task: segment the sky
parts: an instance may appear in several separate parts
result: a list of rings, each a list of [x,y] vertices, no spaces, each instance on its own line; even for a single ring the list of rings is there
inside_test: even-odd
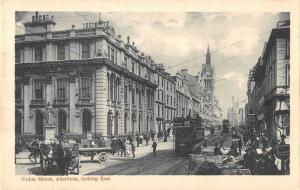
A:
[[[116,34],[121,34],[124,41],[126,41],[126,37],[130,36],[131,41],[134,41],[138,49],[153,58],[155,62],[164,64],[166,71],[173,75],[179,70],[186,68],[190,74],[196,75],[199,72],[201,72],[202,64],[205,64],[205,54],[209,43],[211,54],[211,63],[214,67],[216,76],[215,93],[218,99],[221,108],[223,112],[223,117],[226,117],[228,108],[232,105],[232,97],[239,100],[242,108],[247,101],[246,90],[247,92],[247,80],[249,71],[256,63],[262,52],[264,44],[269,38],[272,28],[276,27],[279,13],[273,12],[175,12],[103,12],[99,13],[94,12],[48,12],[46,13],[53,16],[56,23],[55,30],[59,30],[70,29],[73,23],[77,28],[82,28],[82,24],[88,22],[97,22],[100,16],[102,20],[107,21],[115,28]],[[16,15],[16,34],[24,33],[23,23],[29,21],[34,14],[33,12],[18,12]]]

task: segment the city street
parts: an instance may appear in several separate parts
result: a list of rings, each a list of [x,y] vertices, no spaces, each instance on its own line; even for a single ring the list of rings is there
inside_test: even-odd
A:
[[[171,137],[168,142],[159,142],[157,148],[157,155],[155,158],[153,155],[151,146],[152,142],[150,141],[148,146],[142,145],[136,148],[136,156],[133,160],[132,156],[123,157],[116,155],[110,157],[110,159],[103,163],[99,163],[96,159],[95,161],[90,161],[90,157],[80,156],[81,162],[80,175],[185,175],[187,171],[186,170],[188,160],[187,157],[179,157],[175,155],[173,148],[174,144]],[[32,164],[28,158],[29,152],[22,152],[17,156],[16,173],[18,175],[42,175],[39,164]],[[219,140],[220,131],[216,131],[214,136],[208,136],[208,146],[204,151],[212,152],[214,147],[213,144]],[[225,139],[224,144],[226,148],[230,146],[230,135],[225,135]]]

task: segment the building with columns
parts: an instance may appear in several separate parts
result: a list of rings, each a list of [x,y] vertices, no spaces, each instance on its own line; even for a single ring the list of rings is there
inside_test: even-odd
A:
[[[32,16],[32,21],[24,22],[25,34],[15,36],[15,123],[16,134],[30,137],[34,135],[43,136],[45,123],[49,122],[47,113],[52,113],[56,134],[63,129],[70,136],[79,136],[84,135],[88,132],[103,136],[122,135],[150,131],[156,132],[155,123],[154,97],[157,85],[154,80],[155,64],[151,57],[140,53],[134,42],[130,42],[129,36],[125,43],[120,35],[116,35],[113,27],[107,22],[100,20],[94,23],[86,23],[84,28],[78,29],[73,25],[70,30],[54,31],[55,22],[53,16],[36,14]],[[109,112],[112,112],[112,121],[110,122]]]
[[[155,98],[156,122],[157,127],[157,131],[160,132],[165,130],[173,125],[173,120],[175,116],[176,118],[176,105],[175,96],[176,92],[175,83],[169,73],[166,72],[163,64],[156,64],[155,67],[156,71],[154,75],[157,86]]]

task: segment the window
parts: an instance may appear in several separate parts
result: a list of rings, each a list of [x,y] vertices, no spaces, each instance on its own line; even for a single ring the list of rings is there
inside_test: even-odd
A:
[[[290,56],[290,42],[287,38],[286,43],[286,47],[285,50],[286,48],[285,57],[288,59]]]
[[[15,51],[15,62],[18,63],[20,62],[20,48],[16,48]]]
[[[286,86],[290,86],[290,64],[287,64],[286,67]]]
[[[37,99],[43,99],[44,97],[44,83],[41,81],[35,81],[34,86],[34,98]]]
[[[113,48],[111,48],[111,62],[114,63],[115,63],[115,52]]]
[[[118,100],[118,87],[119,79],[117,78],[115,79],[114,90],[114,100]]]
[[[134,71],[135,65],[134,61],[133,63],[132,61],[132,71],[133,75],[134,73],[135,69]]]
[[[125,55],[124,62],[124,66],[127,70],[127,65],[128,59]]]
[[[160,117],[160,105],[158,103],[158,117]]]
[[[42,61],[42,47],[37,47],[34,49],[35,55],[35,61]]]
[[[143,105],[142,104],[142,99],[141,92],[138,91],[139,102],[139,106]]]
[[[114,75],[111,75],[110,82],[110,90],[109,88],[110,94],[110,99],[113,100],[114,96]]]
[[[91,97],[92,91],[91,93],[92,87],[92,79],[90,78],[81,78],[81,98],[86,99],[90,99]]]
[[[58,56],[58,60],[64,60],[65,58],[65,45],[64,44],[60,44],[57,46]]]
[[[132,96],[132,104],[135,105],[135,91],[136,90],[132,89],[132,94],[131,92]]]
[[[15,91],[15,99],[20,100],[22,99],[22,84],[20,82],[16,82]]]
[[[110,48],[108,45],[107,49],[108,47],[108,59],[110,59],[111,55]]]
[[[169,85],[168,80],[167,82],[167,89],[168,91]]]
[[[169,103],[169,95],[167,95],[167,106]]]
[[[128,103],[128,97],[127,92],[128,90],[126,85],[124,88],[124,99],[125,103]]]
[[[141,66],[139,64],[138,69],[138,75],[141,76]]]
[[[90,58],[90,43],[84,42],[86,43],[82,43],[82,58]]]
[[[157,93],[158,97],[158,101],[160,98],[159,99],[160,96],[160,91],[159,89]]]
[[[58,79],[57,82],[57,98],[59,99],[63,99],[67,98],[67,80],[65,79]]]

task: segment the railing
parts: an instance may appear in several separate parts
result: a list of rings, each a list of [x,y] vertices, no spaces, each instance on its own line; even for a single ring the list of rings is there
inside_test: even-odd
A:
[[[91,99],[80,99],[79,102],[81,104],[90,104],[91,103]]]
[[[59,106],[64,105],[68,105],[68,99],[55,99],[54,101],[54,105]]]
[[[54,39],[61,38],[65,38],[70,37],[70,32],[68,31],[65,31],[61,32],[53,32],[52,35],[53,40]]]
[[[24,104],[23,100],[20,99],[16,99],[15,101],[15,105],[18,106],[23,106]]]
[[[17,42],[21,42],[25,41],[25,36],[23,35],[18,35],[20,36],[15,36],[15,41]]]
[[[79,36],[87,36],[96,35],[96,30],[94,29],[90,30],[92,29],[83,29],[75,31],[75,35],[76,37]]]
[[[45,106],[46,104],[46,100],[42,99],[34,99],[36,100],[32,100],[31,103],[32,106]]]

